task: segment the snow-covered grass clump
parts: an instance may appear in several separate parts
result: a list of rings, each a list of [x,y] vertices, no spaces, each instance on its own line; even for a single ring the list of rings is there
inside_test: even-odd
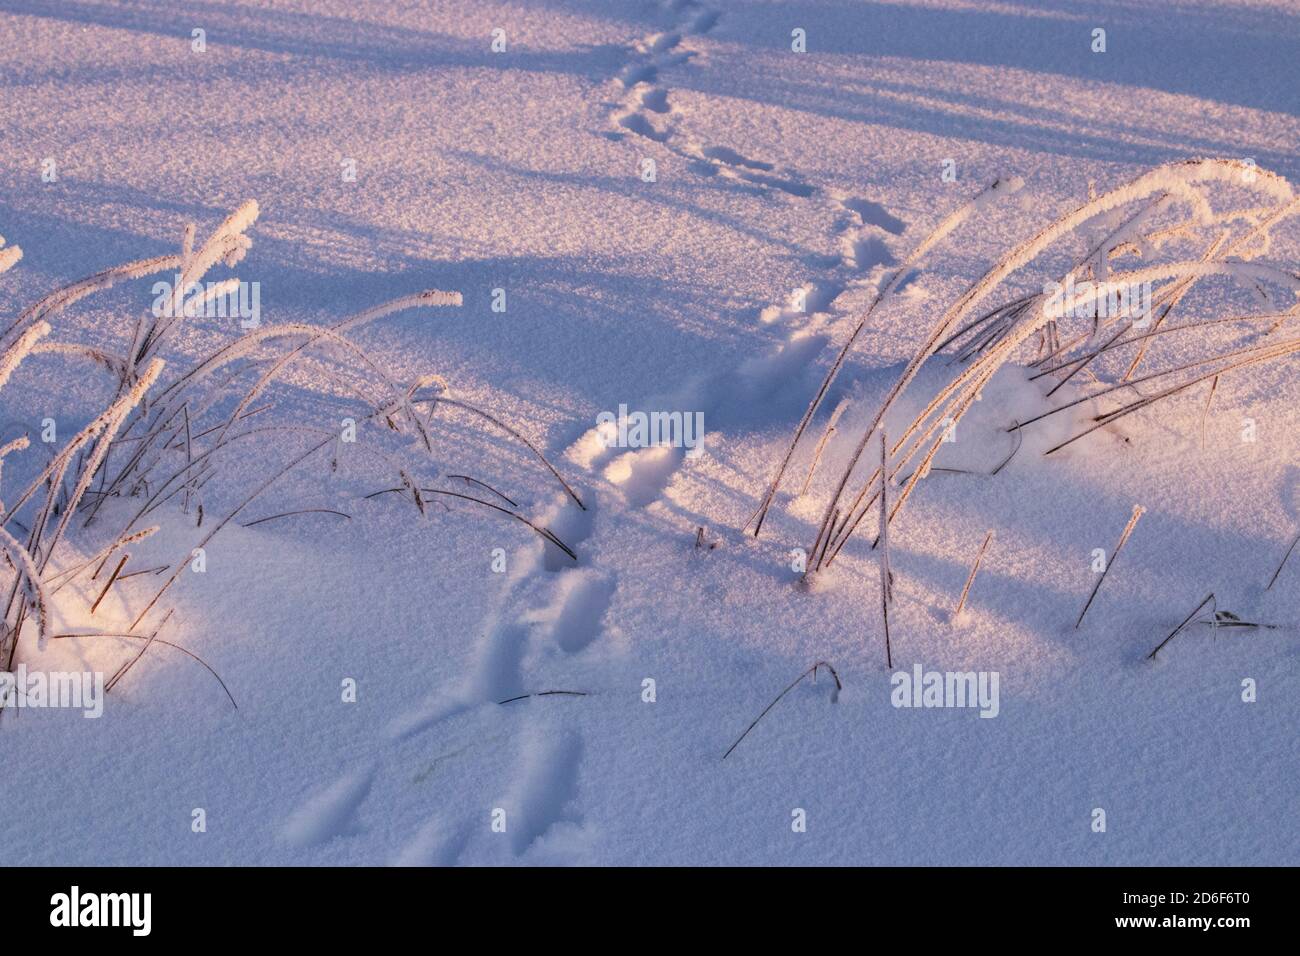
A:
[[[891,523],[933,469],[942,448],[973,407],[1001,417],[1006,433],[1042,434],[1060,412],[1084,406],[1096,411],[1079,429],[1072,425],[1040,452],[1050,456],[1095,431],[1205,382],[1211,399],[1221,377],[1300,353],[1300,337],[1278,334],[1300,311],[1300,275],[1266,260],[1274,227],[1300,212],[1300,204],[1287,181],[1250,163],[1228,160],[1198,160],[1163,165],[1102,196],[1096,196],[1009,251],[937,317],[922,347],[901,370],[873,413],[838,423],[840,409],[826,424],[811,461],[814,469],[832,432],[851,450],[838,456],[838,472],[818,486],[823,500],[816,538],[808,550],[808,577],[829,567],[890,484],[900,484],[887,512]],[[757,536],[802,438],[869,319],[929,253],[996,197],[1020,186],[999,180],[939,224],[883,285],[838,356],[800,422],[750,524]],[[1070,385],[1069,400],[1036,409],[1019,402],[990,402],[990,386],[1004,366],[1019,361],[1048,398]],[[1246,304],[1231,314],[1171,323],[1170,316],[1201,287],[1219,279],[1233,284]],[[1196,342],[1195,356],[1180,355],[1154,371],[1150,368],[1166,335]],[[884,433],[891,443],[883,466],[867,453],[872,437]],[[898,414],[905,396],[920,392],[919,410]],[[948,361],[935,357],[950,347]],[[865,525],[879,535],[879,522]],[[948,374],[935,373],[939,361]]]
[[[112,638],[132,648],[106,683],[109,691],[153,642],[179,647],[157,636],[173,615],[164,598],[187,571],[204,571],[208,544],[273,485],[310,459],[324,460],[326,480],[348,463],[357,479],[395,484],[354,498],[397,494],[422,516],[433,501],[462,501],[525,524],[571,562],[577,557],[571,548],[470,467],[453,467],[438,454],[438,430],[457,417],[507,436],[523,456],[538,461],[580,509],[583,502],[530,440],[489,409],[453,396],[445,379],[436,372],[398,383],[351,336],[359,328],[408,310],[461,306],[461,294],[431,289],[370,307],[327,328],[301,323],[262,324],[256,291],[247,296],[239,278],[204,281],[215,266],[237,267],[253,243],[247,234],[260,212],[251,200],[232,212],[197,249],[194,224],[185,229],[179,253],[133,261],[62,286],[25,309],[0,332],[0,388],[30,367],[48,397],[38,443],[28,428],[0,446],[4,477],[20,482],[0,500],[0,544],[6,609],[0,640],[0,670],[11,672],[20,661],[44,654],[50,639]],[[62,313],[115,284],[155,277],[153,306],[115,332],[118,348],[59,340],[53,329]],[[194,356],[176,344],[185,322],[213,316],[240,320],[241,330],[214,350]],[[161,528],[148,522],[166,506],[192,529],[189,535],[163,534],[157,539],[184,548],[140,569],[139,551]],[[59,383],[86,375],[87,368],[102,377],[101,405],[89,411],[59,408]],[[298,395],[291,374],[310,361],[328,386],[307,400]],[[304,514],[327,514],[350,521],[342,509],[299,505],[244,525]],[[23,251],[0,247],[0,273],[15,266]],[[238,455],[231,480],[221,482],[229,448],[253,453]],[[119,614],[90,620],[107,597]],[[132,591],[131,601],[112,600],[123,585]],[[56,620],[77,629],[54,634]],[[78,425],[69,438],[62,437],[68,420]],[[43,461],[32,445],[48,451]]]

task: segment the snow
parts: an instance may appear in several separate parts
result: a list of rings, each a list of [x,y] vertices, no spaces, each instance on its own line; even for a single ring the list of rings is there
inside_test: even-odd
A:
[[[154,281],[182,271],[260,284],[264,357],[282,357],[314,333],[346,334],[366,358],[297,359],[250,404],[294,429],[231,445],[203,490],[204,521],[177,496],[139,521],[160,530],[125,544],[128,572],[91,615],[106,576],[51,577],[100,554],[144,503],[110,498],[90,528],[75,520],[49,569],[51,633],[126,630],[173,571],[164,639],[201,657],[224,682],[170,644],[152,645],[107,696],[103,718],[32,707],[0,715],[6,859],[31,864],[1295,864],[1300,846],[1300,564],[1265,587],[1300,528],[1300,381],[1291,355],[1222,377],[1208,410],[1201,385],[1043,455],[1115,405],[1099,398],[1013,434],[1005,429],[1086,394],[1086,375],[1046,397],[1049,379],[1031,380],[1035,316],[1018,321],[1019,352],[1006,349],[889,530],[891,669],[886,668],[874,506],[831,568],[802,584],[797,557],[809,550],[838,477],[919,350],[1010,295],[1042,293],[1032,255],[1055,280],[1091,262],[1111,281],[1200,277],[1171,323],[1293,307],[1300,229],[1293,217],[1225,263],[1200,261],[1230,208],[1277,207],[1300,181],[1300,14],[1282,0],[1174,0],[1157,8],[1101,0],[895,0],[874,4],[780,0],[450,0],[131,4],[9,0],[0,11],[0,326],[33,350],[0,363],[0,447],[26,431],[31,447],[6,450],[0,496],[8,510],[50,459],[41,420],[56,418],[62,447],[111,402],[110,375],[46,344],[75,343],[124,357]],[[154,415],[183,370],[245,355],[237,317],[180,321],[164,344]],[[921,671],[998,673],[998,716],[971,708],[894,707],[892,674]],[[611,447],[600,416],[620,410],[703,413],[703,450]],[[116,671],[140,651],[139,638],[51,639],[42,650],[29,624],[18,655],[29,669]],[[925,360],[883,422],[892,443],[960,369],[948,349]],[[1148,370],[1177,365],[1260,342],[1228,327],[1152,339]],[[758,538],[743,532],[840,348],[857,339],[794,455]],[[1146,245],[1158,260],[1081,255],[1146,239],[1134,198],[1164,195],[1159,225],[1192,215],[1201,233]],[[448,397],[427,422],[432,449],[371,419],[349,387],[384,396],[395,421],[413,422],[411,385]],[[577,563],[517,520],[449,496],[381,494],[410,482],[510,502],[578,553]],[[1212,591],[1218,608],[1277,629],[1188,627],[1151,661],[1146,656]],[[206,539],[222,517],[349,416],[361,447],[331,441]],[[1074,624],[1096,582],[1094,548],[1109,554],[1136,505],[1146,509],[1079,628]],[[488,410],[538,449],[582,501],[582,508],[526,444],[452,403]],[[725,751],[789,683],[820,660],[834,666],[796,684],[728,756]],[[959,619],[952,612],[988,530],[996,531]],[[1123,375],[1129,351],[1092,369],[1107,381]],[[835,425],[806,493],[800,494],[818,439]],[[225,377],[213,363],[194,384],[200,393]],[[849,493],[876,467],[876,437]],[[1090,52],[1093,28],[1107,29],[1107,53]],[[808,53],[791,52],[793,29],[806,30]],[[6,523],[6,555],[27,539]]]

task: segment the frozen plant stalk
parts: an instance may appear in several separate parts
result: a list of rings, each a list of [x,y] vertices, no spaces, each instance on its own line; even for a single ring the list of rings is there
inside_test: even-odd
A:
[[[1108,573],[1145,510],[1142,505],[1135,505],[1130,518],[1124,529],[1112,554],[1096,583],[1075,625],[1076,629],[1080,626]]]

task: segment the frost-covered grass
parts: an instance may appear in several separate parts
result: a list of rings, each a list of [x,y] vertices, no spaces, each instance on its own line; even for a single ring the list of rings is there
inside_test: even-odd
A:
[[[516,503],[462,467],[443,476],[435,451],[438,429],[445,417],[459,415],[508,435],[526,454],[539,460],[579,508],[582,500],[531,440],[491,411],[453,396],[446,380],[434,372],[400,384],[349,335],[356,329],[408,310],[461,306],[461,294],[431,289],[368,308],[327,328],[291,322],[263,326],[255,315],[251,329],[197,360],[168,364],[167,347],[187,320],[204,314],[208,304],[238,288],[238,278],[204,283],[214,266],[237,267],[253,243],[248,234],[259,214],[257,202],[244,202],[196,249],[194,224],[185,228],[180,254],[134,261],[57,288],[22,311],[0,336],[0,389],[35,355],[53,356],[58,366],[41,368],[41,380],[53,396],[64,376],[82,376],[88,367],[103,376],[103,407],[68,440],[57,442],[59,409],[50,406],[41,447],[49,447],[49,458],[0,509],[0,545],[6,558],[4,631],[0,638],[0,666],[11,672],[19,662],[28,624],[34,625],[35,648],[43,652],[49,638],[52,597],[90,571],[90,582],[112,567],[89,609],[92,616],[117,581],[130,556],[127,550],[160,530],[145,520],[175,499],[195,527],[194,541],[170,563],[147,570],[162,581],[122,632],[90,631],[52,635],[65,639],[113,637],[145,643],[107,682],[109,692],[137,661],[173,614],[163,599],[189,569],[201,567],[211,541],[286,473],[328,453],[328,472],[338,472],[343,454],[354,449],[399,483],[390,489],[423,515],[432,502],[446,497],[518,520],[576,562],[576,553],[550,530],[520,511]],[[141,312],[119,350],[49,339],[61,315],[87,298],[117,284],[175,273],[173,281],[155,287],[155,307]],[[249,487],[233,489],[238,503],[216,515],[205,513],[205,491],[231,449],[257,442],[271,465]],[[338,385],[335,418],[327,411],[304,420],[275,393],[296,363],[325,362],[325,373]],[[105,540],[100,523],[112,524],[106,541],[89,555],[64,543],[75,527],[91,540]],[[249,525],[306,513],[329,513],[350,520],[346,512],[304,506],[260,518]],[[30,448],[32,437],[24,433],[0,447],[0,460]],[[9,247],[0,261],[0,273],[19,263],[21,248]]]
[[[1054,414],[1103,398],[1123,395],[1118,406],[1092,416],[1092,424],[1047,450],[1048,455],[1131,414],[1207,381],[1217,388],[1220,377],[1300,352],[1300,337],[1269,337],[1300,312],[1300,275],[1266,261],[1273,228],[1300,213],[1300,203],[1283,177],[1236,160],[1197,160],[1161,166],[1104,195],[1093,198],[1008,252],[945,310],[868,423],[827,497],[817,535],[809,550],[808,576],[829,567],[891,482],[910,469],[880,528],[894,519],[927,476],[942,445],[997,371],[1033,340],[1037,351],[1028,366],[1057,380],[1049,395],[1087,369],[1096,387],[1030,420],[1010,422],[1007,431],[1018,431]],[[882,286],[842,348],[801,420],[751,522],[757,536],[800,440],[873,314],[932,249],[1007,188],[998,181],[941,222]],[[960,369],[896,438],[878,468],[858,474],[864,451],[900,398],[925,363],[947,346],[955,346],[953,361]],[[1225,324],[1237,325],[1252,344],[1217,352],[1210,337],[1201,358],[1133,377],[1157,335],[1196,332]],[[1253,296],[1258,311],[1166,326],[1164,322],[1200,281],[1213,276],[1226,277]],[[1133,288],[1164,282],[1150,300],[1158,315],[1126,309],[1111,314],[1100,300],[1109,286]],[[1042,272],[1054,247],[1082,236],[1084,250],[1062,276]],[[1014,282],[1028,290],[968,321],[997,290]],[[1096,374],[1101,356],[1126,363],[1118,381],[1108,381]],[[813,468],[839,417],[839,409],[826,424],[813,459]],[[1205,248],[1200,258],[1185,258],[1187,249]],[[1153,394],[1138,387],[1155,384]]]

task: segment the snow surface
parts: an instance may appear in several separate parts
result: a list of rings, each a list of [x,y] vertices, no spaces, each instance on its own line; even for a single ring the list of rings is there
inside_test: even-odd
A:
[[[298,469],[248,509],[246,520],[300,507],[345,510],[224,529],[174,593],[169,639],[204,657],[231,690],[236,711],[206,670],[169,647],[152,647],[108,698],[103,719],[36,709],[0,716],[0,841],[11,864],[1295,864],[1300,856],[1300,563],[1263,589],[1300,525],[1300,386],[1294,358],[1222,382],[1201,432],[1202,389],[1130,418],[1046,459],[1040,454],[1085,419],[1056,416],[996,478],[938,469],[990,470],[1012,450],[1006,424],[1055,403],[1014,364],[1001,370],[890,533],[894,667],[1000,673],[1000,713],[892,707],[871,535],[855,538],[811,590],[799,587],[790,551],[812,543],[830,477],[941,311],[1007,251],[1086,199],[1163,162],[1197,156],[1247,159],[1300,185],[1300,9],[1283,0],[1029,1],[601,0],[211,3],[0,0],[0,232],[24,257],[0,279],[0,309],[9,317],[54,287],[128,260],[176,252],[188,221],[204,236],[246,198],[262,207],[239,278],[261,283],[264,322],[329,325],[370,306],[431,287],[462,292],[463,307],[403,313],[357,334],[396,382],[436,373],[537,442],[585,500],[583,512],[517,444],[455,418],[438,437],[439,470],[483,475],[578,551],[577,566],[521,525],[453,502],[417,513],[362,470]],[[877,286],[943,217],[1000,176],[1025,182],[956,231],[867,327],[823,413],[849,400],[809,495],[797,496],[810,453],[803,447],[759,539],[741,534],[801,413]],[[3,442],[48,415],[90,414],[104,382],[59,356],[28,359],[0,394]],[[596,415],[619,407],[705,412],[705,451],[604,449],[595,438]],[[55,338],[123,349],[150,280],[118,284],[55,318]],[[91,618],[99,584],[82,578],[59,594],[60,630],[125,627],[152,594],[146,575],[123,582]],[[290,451],[272,443],[224,460],[211,487],[210,514],[230,509]],[[53,641],[43,654],[24,638],[28,665],[112,671],[138,647],[110,639]],[[174,563],[203,533],[176,503],[151,515],[160,533],[132,549],[132,568]],[[1152,663],[1144,657],[1211,590],[1224,608],[1277,630],[1188,630]],[[1148,508],[1080,629],[1073,625],[1094,583],[1092,549],[1112,547],[1136,503]],[[191,362],[239,333],[230,320],[187,322],[168,359]],[[335,388],[317,365],[301,365],[285,403],[315,415]],[[722,754],[785,686],[819,659],[836,668],[792,689],[723,763]],[[960,621],[950,615],[987,529],[997,530]],[[1268,261],[1296,268],[1296,220],[1275,234]],[[1236,300],[1210,281],[1198,317]],[[1203,343],[1169,340],[1161,355],[1191,361]],[[917,396],[939,375],[939,358],[921,370]],[[1107,29],[1107,53],[1090,52],[1093,27]],[[806,30],[808,53],[790,51],[792,29]],[[1257,682],[1258,702],[1241,701],[1243,678]],[[43,159],[57,160],[58,181],[41,181]],[[341,702],[343,679],[357,681],[357,702]]]

